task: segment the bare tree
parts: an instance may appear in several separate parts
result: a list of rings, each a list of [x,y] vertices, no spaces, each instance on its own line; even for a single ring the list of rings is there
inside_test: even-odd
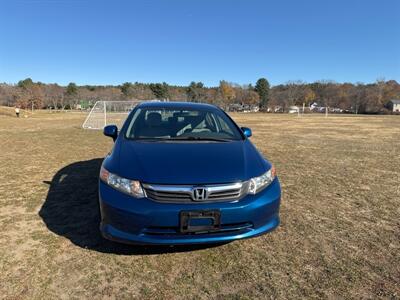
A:
[[[63,107],[64,99],[64,88],[56,84],[50,84],[45,87],[44,92],[45,106],[50,107],[57,109]]]

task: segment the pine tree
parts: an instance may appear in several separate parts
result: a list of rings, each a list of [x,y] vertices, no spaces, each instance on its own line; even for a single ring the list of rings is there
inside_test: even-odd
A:
[[[260,99],[260,110],[266,109],[268,104],[269,97],[269,93],[270,87],[269,82],[264,78],[260,78],[256,83],[255,90],[258,94]]]

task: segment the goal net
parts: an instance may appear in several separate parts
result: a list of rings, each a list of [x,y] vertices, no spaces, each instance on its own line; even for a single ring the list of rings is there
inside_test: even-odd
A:
[[[135,106],[144,101],[97,101],[89,113],[84,122],[82,126],[85,129],[103,129],[106,125],[114,124],[121,127],[129,113]]]

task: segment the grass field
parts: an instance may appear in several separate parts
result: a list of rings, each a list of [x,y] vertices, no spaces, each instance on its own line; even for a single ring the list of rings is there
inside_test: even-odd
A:
[[[110,149],[112,142],[98,131],[79,129],[86,115],[78,113],[41,113],[22,119],[0,114],[0,298],[10,299],[79,298],[137,298],[141,299],[218,298],[240,299],[255,298],[375,298],[400,299],[400,116],[331,116],[327,119],[321,116],[300,117],[289,115],[233,114],[234,119],[241,125],[252,127],[254,136],[252,140],[261,152],[276,165],[283,189],[280,227],[272,233],[256,238],[214,247],[147,248],[119,245],[102,240],[98,231],[99,214],[96,199],[97,177],[102,158]]]

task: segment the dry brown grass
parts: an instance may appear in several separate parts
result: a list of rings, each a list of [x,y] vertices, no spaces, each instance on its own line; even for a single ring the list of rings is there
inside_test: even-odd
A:
[[[251,127],[254,134],[252,141],[277,166],[283,189],[281,225],[275,232],[260,237],[210,248],[144,248],[118,245],[103,241],[98,234],[98,209],[96,201],[96,177],[101,160],[113,144],[99,132],[79,129],[85,115],[77,113],[40,113],[26,119],[0,115],[0,298],[14,299],[73,298],[272,298],[400,298],[400,118],[395,116],[331,116],[327,119],[319,116],[298,117],[286,115],[234,114],[234,118],[239,124]]]

